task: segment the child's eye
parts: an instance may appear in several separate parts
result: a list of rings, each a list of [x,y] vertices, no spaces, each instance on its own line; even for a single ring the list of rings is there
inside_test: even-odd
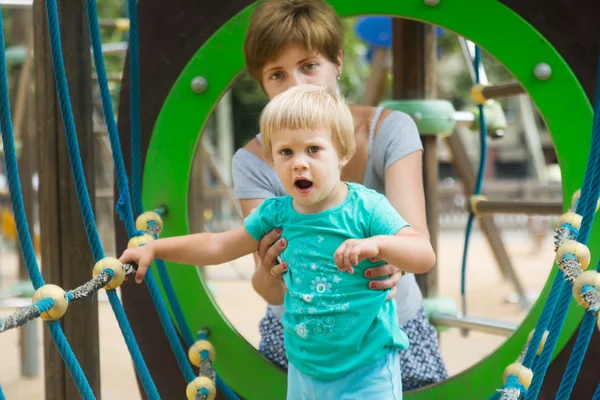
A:
[[[285,156],[293,154],[291,153],[293,152],[289,149],[284,149],[279,152],[280,154]]]
[[[318,146],[312,146],[308,148],[308,152],[311,153],[316,153],[320,150]]]

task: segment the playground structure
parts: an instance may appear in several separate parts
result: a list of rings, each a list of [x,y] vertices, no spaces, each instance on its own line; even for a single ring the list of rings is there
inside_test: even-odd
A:
[[[140,35],[142,119],[142,151],[147,152],[144,174],[146,181],[157,179],[143,188],[145,204],[152,208],[167,205],[164,235],[183,233],[188,229],[187,210],[189,175],[199,133],[226,87],[242,68],[241,53],[234,51],[227,52],[218,66],[210,63],[217,49],[239,47],[250,10],[245,3],[226,5],[227,9],[209,14],[204,5],[181,1],[172,5],[173,11],[158,10],[145,3],[139,5]],[[409,103],[401,99],[435,98],[427,89],[428,52],[423,51],[431,37],[428,27],[412,20],[426,21],[459,32],[501,59],[532,97],[549,124],[557,150],[564,176],[574,180],[563,181],[565,209],[571,205],[571,195],[582,184],[585,159],[577,151],[588,148],[591,116],[588,101],[560,55],[568,60],[569,48],[564,37],[553,40],[543,27],[535,27],[560,51],[556,53],[548,42],[534,43],[541,39],[534,30],[519,27],[524,42],[512,47],[513,55],[496,39],[475,23],[470,26],[467,18],[495,10],[503,23],[523,24],[507,8],[487,2],[449,1],[440,2],[414,2],[400,5],[383,2],[362,5],[332,2],[341,16],[377,14],[394,15],[409,19],[394,23],[394,31],[410,37],[411,41],[394,40],[394,53],[401,52],[403,62],[394,66],[394,76],[400,76],[391,107],[406,107]],[[206,330],[219,355],[214,367],[244,398],[281,398],[284,388],[283,374],[257,355],[222,318],[206,291],[200,274],[196,271],[168,267],[170,279],[176,288],[186,321],[192,331]],[[517,357],[538,317],[549,290],[548,285],[530,315],[499,350],[490,357],[462,374],[432,388],[409,394],[406,398],[451,397],[468,388],[473,398],[493,395],[493,389],[502,386],[500,378],[505,367]],[[124,286],[123,302],[149,367],[161,397],[166,398],[185,387],[177,368],[164,368],[169,361],[153,359],[151,352],[169,353],[162,331],[147,328],[157,326],[156,312],[147,300],[145,311],[139,302],[146,295],[143,288]],[[434,244],[437,232],[435,147],[438,141],[433,134],[442,133],[456,158],[455,163],[467,193],[475,193],[476,179],[469,165],[460,165],[462,145],[456,141],[451,128],[429,133],[421,122],[421,132],[424,136],[428,217]],[[549,370],[545,393],[551,393],[556,382],[548,379],[554,369],[559,382],[583,310],[572,306],[556,348],[560,353]],[[45,222],[45,229],[59,237],[55,243],[42,241],[42,258],[66,257],[56,253],[60,246],[89,247],[84,234],[61,226],[56,216]],[[89,270],[80,266],[94,263],[91,259],[70,260],[56,262],[57,271],[50,270],[46,278],[59,277],[61,287],[76,287],[89,280]],[[129,165],[129,74],[126,68],[121,95],[119,126],[126,164]],[[37,107],[47,114],[57,115],[51,65],[42,63],[37,72],[45,92]],[[475,196],[475,209],[478,213],[516,209],[514,205],[492,201],[486,202]],[[66,158],[55,142],[62,137],[60,117],[53,120],[40,116],[54,136],[44,139]],[[571,95],[569,121],[559,117],[565,108],[553,92],[552,85],[563,85],[560,89]],[[592,393],[598,382],[583,368],[577,393]],[[534,56],[543,59],[551,68],[551,76],[541,80],[532,71]],[[593,93],[586,66],[574,63],[570,66],[589,93]],[[55,167],[45,170],[41,182],[59,179],[71,180],[68,168],[61,171]],[[60,16],[64,29],[76,31],[83,28],[63,25],[85,11],[84,7],[73,7]],[[436,276],[432,272],[420,283],[427,296],[435,297]],[[534,209],[556,212],[556,204],[518,204],[520,210]],[[71,59],[69,79],[86,81],[80,66]],[[217,14],[201,33],[196,29],[198,17]],[[166,18],[168,29],[159,34],[151,29],[159,17]],[[48,37],[38,31],[36,46],[46,52]],[[76,44],[85,49],[82,39],[64,36],[63,47]],[[128,239],[122,229],[116,234],[119,253]],[[52,195],[64,207],[65,195],[50,189],[45,195]],[[177,42],[176,37],[184,31],[195,45]],[[253,392],[249,385],[256,381],[265,382],[260,393]],[[87,334],[94,338],[93,313],[83,313],[92,323]],[[167,70],[157,60],[161,59],[157,52],[171,61]],[[77,205],[72,202],[72,219],[80,218]],[[77,270],[80,276],[60,277],[63,272]],[[84,121],[85,105],[73,113]],[[182,130],[177,138],[166,135],[175,128]],[[496,375],[497,382],[490,384],[482,378]],[[240,372],[240,359],[252,364]],[[581,137],[565,139],[573,131],[581,132]],[[38,18],[45,16],[43,5],[39,5]],[[460,321],[445,320],[444,324],[465,323],[464,319]],[[422,74],[418,80],[407,79],[415,73]],[[581,37],[573,37],[574,43],[585,43]],[[48,157],[46,166],[59,162]],[[189,150],[188,159],[181,155],[183,149]],[[593,341],[589,351],[597,350],[597,343]],[[490,239],[500,251],[503,245]],[[80,99],[86,101],[87,86]],[[470,9],[473,15],[458,14]],[[201,115],[190,122],[189,115]],[[493,220],[489,229],[494,236]],[[79,352],[86,353],[82,342]],[[80,143],[85,143],[85,136],[80,136]],[[511,264],[499,263],[503,268]],[[69,383],[63,382],[65,391]]]

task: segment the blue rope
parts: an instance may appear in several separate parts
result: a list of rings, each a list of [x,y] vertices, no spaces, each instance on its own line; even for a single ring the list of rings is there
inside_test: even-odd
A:
[[[177,335],[175,328],[169,314],[165,303],[162,298],[158,285],[151,270],[149,269],[146,274],[145,279],[148,289],[158,311],[159,319],[164,329],[177,361],[187,383],[192,382],[195,378],[195,376],[185,353]]]
[[[129,29],[130,95],[131,151],[132,159],[131,163],[132,175],[132,195],[135,213],[139,215],[144,211],[142,202],[141,189],[142,180],[141,167],[141,134],[140,121],[139,56],[138,33],[137,4],[136,0],[128,0],[128,10],[130,22]],[[181,332],[187,346],[192,346],[194,342],[193,335],[187,324],[180,305],[178,301],[165,264],[163,260],[156,259],[156,264],[158,273],[167,297],[168,302],[172,309],[176,322]]]
[[[138,216],[144,211],[142,202],[141,189],[142,180],[141,167],[141,149],[139,64],[139,59],[137,2],[133,0],[128,0],[128,12],[130,21],[129,32],[130,102],[131,143],[132,165],[132,194],[134,209]],[[193,345],[194,337],[186,321],[180,304],[177,298],[165,264],[163,260],[157,259],[155,261],[160,279],[177,324],[188,347]],[[177,360],[180,365],[185,364],[184,374],[188,382],[194,379],[193,373],[189,378],[191,371],[187,359],[173,328],[172,322],[163,303],[158,316],[165,327],[168,320],[170,328],[166,332],[172,346]],[[229,399],[239,399],[219,376],[215,374],[217,389]],[[153,296],[161,296],[157,288],[150,290]],[[149,285],[155,281],[151,278]]]
[[[506,383],[505,387],[508,388],[512,388],[516,389],[520,391],[519,399],[522,399],[526,391],[525,387],[518,382],[518,378],[515,376],[509,376]],[[487,400],[500,400],[504,397],[502,391],[497,391]]]
[[[106,73],[102,49],[96,4],[96,0],[87,0],[87,13],[95,64],[100,88],[103,107],[110,140],[120,196],[118,210],[124,211],[122,215],[129,238],[136,236],[142,233],[135,228],[133,212],[128,189],[128,181],[117,129]],[[159,317],[178,362],[187,382],[194,379],[193,371],[188,361],[169,316],[168,311],[161,296],[160,290],[150,270],[145,279],[154,303],[158,311]]]
[[[86,185],[85,177],[79,151],[79,147],[74,119],[72,112],[67,80],[63,58],[56,0],[46,0],[51,48],[52,61],[55,73],[55,78],[59,100],[67,141],[68,152],[82,215],[85,228],[95,260],[97,261],[104,258],[104,253],[96,227],[94,215]]]
[[[24,207],[18,169],[11,116],[6,65],[5,40],[3,32],[2,15],[2,10],[0,6],[0,126],[3,143],[5,168],[9,183],[10,196],[19,239],[20,246],[28,273],[33,285],[36,290],[45,284],[40,272],[30,234]],[[78,391],[84,399],[94,399],[93,393],[77,360],[74,355],[60,326],[57,322],[49,322],[48,324],[51,335],[64,360],[76,384]]]
[[[599,62],[597,74],[597,83],[594,110],[594,118],[591,147],[580,196],[576,209],[576,213],[582,216],[583,220],[576,240],[583,244],[587,244],[591,226],[594,220],[600,182],[600,174],[597,170],[599,166],[600,157],[600,64]],[[549,363],[550,357],[553,352],[568,310],[572,294],[572,284],[567,281],[562,288],[559,300],[553,314],[550,332],[542,353],[535,367],[532,383],[527,394],[527,399],[535,399],[539,392]],[[579,334],[583,334],[580,346],[585,343],[586,330],[580,329]],[[576,359],[580,354],[575,354]]]
[[[134,209],[137,215],[143,214],[143,205],[141,199],[141,185],[142,181],[141,166],[141,139],[140,116],[140,108],[139,101],[140,97],[139,80],[139,52],[138,35],[137,0],[128,0],[128,11],[130,23],[129,28],[129,58],[130,80],[130,118],[131,140],[131,152],[132,158],[131,162],[132,186],[132,196],[134,203]]]
[[[122,218],[125,222],[127,231],[130,238],[141,233],[135,229],[133,213],[128,191],[127,177],[110,95],[103,57],[96,4],[95,0],[88,0],[87,5],[90,34],[94,52],[94,60],[97,72],[105,118],[107,124],[114,162],[120,196],[118,209],[123,210]],[[137,215],[142,213],[140,182],[141,182],[140,155],[139,102],[133,99],[139,98],[137,40],[137,16],[135,2],[129,2],[130,22],[130,38],[131,82],[133,96],[132,101],[132,150],[134,154],[132,158],[132,189],[134,199],[140,199],[135,202]],[[145,280],[154,303],[157,309],[159,318],[175,355],[179,366],[187,382],[191,382],[195,377],[172,322],[153,274],[149,270]],[[177,305],[174,309],[179,324],[186,328],[189,346],[193,345],[193,338],[186,324],[164,266],[161,259],[157,264],[162,264],[163,268],[158,269],[162,280],[165,275],[169,286],[165,288],[170,302]]]
[[[595,327],[597,318],[597,310],[587,309],[578,333],[575,345],[569,359],[557,396],[557,398],[569,398],[572,391]],[[597,170],[600,166],[600,123],[600,64],[598,68],[597,86],[595,106],[593,138],[597,139],[593,143],[591,153],[598,154],[595,167],[594,166],[592,183],[582,188],[579,201],[583,198],[584,188],[587,188],[586,193],[593,192],[594,194],[589,196],[584,205],[585,214],[590,216],[589,220],[585,218],[582,222],[582,229],[584,233],[584,238],[587,240],[595,214],[599,192],[598,183],[600,183],[600,171]],[[600,273],[600,261],[596,267],[596,271]],[[587,287],[583,290],[594,290],[596,289]]]
[[[559,399],[569,399],[572,391],[585,355],[587,348],[593,332],[596,320],[596,313],[587,311],[585,315],[579,330],[579,334],[578,335],[563,376],[556,398]]]
[[[135,227],[132,208],[129,199],[128,186],[129,186],[121,149],[119,142],[118,134],[107,77],[102,50],[102,44],[99,32],[99,27],[98,18],[95,0],[87,0],[87,11],[88,23],[93,51],[94,64],[96,69],[101,96],[101,100],[106,123],[111,145],[116,177],[117,185],[120,195],[119,207],[116,208],[121,218],[124,222],[129,236],[135,236],[139,234]]]
[[[479,113],[480,135],[480,158],[478,171],[474,191],[474,195],[481,195],[487,159],[487,130],[483,104],[478,104]],[[470,239],[475,218],[473,211],[469,206],[469,214],[465,232],[464,248],[463,252],[461,270],[461,291],[463,315],[467,314],[466,291],[466,276],[468,249]],[[475,83],[480,83],[481,50],[477,45],[475,49],[474,67],[475,73]]]
[[[61,329],[59,321],[50,321],[48,324],[49,329],[63,360],[67,366],[74,381],[81,395],[84,400],[90,400],[95,399],[93,392],[86,378],[84,373],[79,364],[77,359]]]
[[[216,376],[216,382],[217,390],[224,394],[227,399],[232,400],[239,400],[239,398],[233,391],[222,379],[219,375],[215,374]],[[198,340],[208,340],[207,336],[203,332],[199,332],[197,336]]]
[[[5,43],[2,20],[2,9],[0,6],[0,66],[1,70],[0,83],[0,128],[2,137],[4,153],[4,162],[9,185],[10,196],[17,229],[20,246],[28,273],[33,285],[36,290],[45,284],[42,276],[39,270],[33,244],[29,233],[29,229],[23,204],[22,192],[19,178],[17,158],[14,143],[13,129],[11,115],[6,62]]]
[[[56,83],[64,125],[69,157],[85,228],[89,243],[96,262],[104,258],[104,253],[97,229],[84,175],[69,94],[67,80],[62,53],[58,14],[56,0],[46,0],[51,47],[51,51]],[[143,384],[147,395],[152,399],[159,399],[158,393],[136,343],[121,304],[115,292],[108,289],[107,293],[112,307],[129,348],[136,370]]]
[[[600,400],[600,386],[599,384],[593,396],[593,399],[591,400]]]
[[[537,323],[537,325],[531,340],[528,346],[522,365],[530,369],[531,369],[536,358],[538,349],[544,334],[550,322],[561,289],[564,283],[564,272],[560,269],[556,276],[546,301],[542,312]]]

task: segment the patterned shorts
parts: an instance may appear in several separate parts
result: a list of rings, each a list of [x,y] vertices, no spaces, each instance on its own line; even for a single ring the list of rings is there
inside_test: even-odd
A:
[[[423,307],[422,306],[414,317],[401,327],[408,337],[410,342],[409,349],[400,352],[400,361],[402,377],[402,385],[404,392],[442,381],[448,377],[447,369],[441,356],[436,331],[428,320]],[[288,364],[284,346],[283,331],[282,323],[268,306],[267,313],[260,323],[260,329],[261,339],[259,347],[259,351],[272,362],[287,370]]]

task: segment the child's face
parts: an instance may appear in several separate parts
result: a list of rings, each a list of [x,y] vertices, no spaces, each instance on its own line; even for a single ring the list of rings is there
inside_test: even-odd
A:
[[[294,130],[283,130],[275,133],[272,138],[273,160],[275,169],[285,189],[300,207],[302,212],[318,212],[329,208],[335,200],[335,189],[339,187],[340,179],[340,170],[348,161],[348,157],[340,158],[336,147],[333,142],[331,131],[327,129],[308,130],[303,128]]]

